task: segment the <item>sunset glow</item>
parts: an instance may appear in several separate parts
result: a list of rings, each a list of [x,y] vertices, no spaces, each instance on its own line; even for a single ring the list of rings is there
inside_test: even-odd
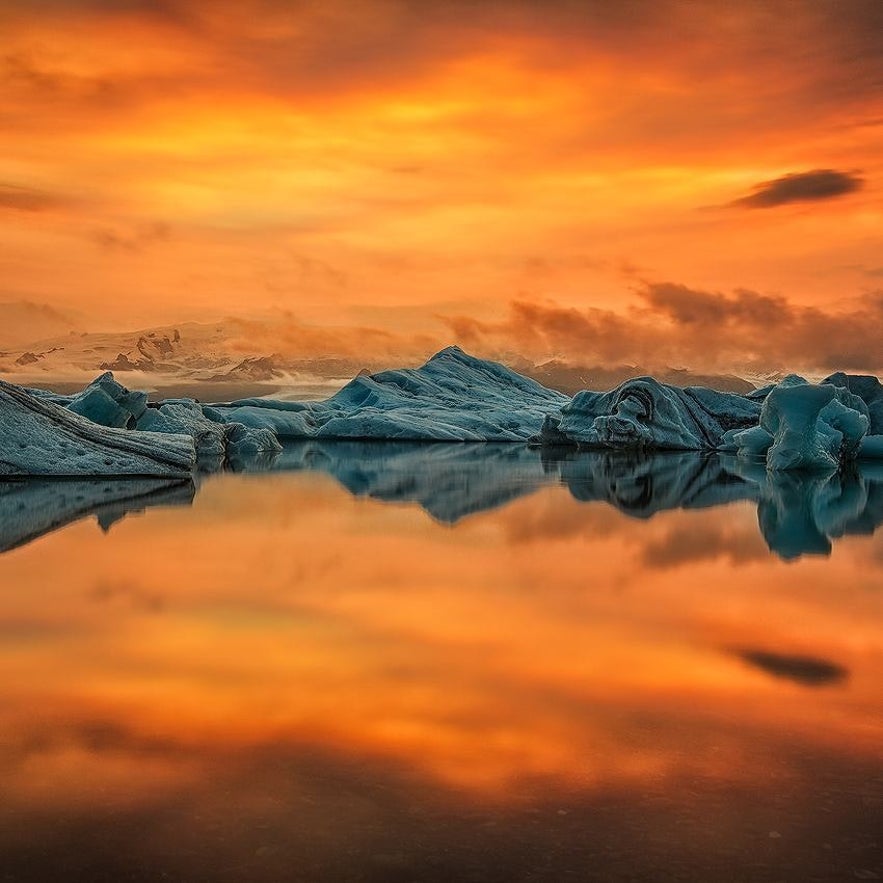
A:
[[[861,0],[771,3],[596,2],[321,2],[120,2],[1,2],[0,119],[4,148],[0,157],[0,301],[30,300],[73,315],[79,328],[96,331],[222,318],[272,320],[267,349],[295,350],[295,355],[351,349],[371,329],[374,350],[410,358],[455,340],[480,353],[729,369],[742,362],[771,367],[880,369],[883,136],[881,5]],[[319,346],[290,333],[291,325],[332,329]]]

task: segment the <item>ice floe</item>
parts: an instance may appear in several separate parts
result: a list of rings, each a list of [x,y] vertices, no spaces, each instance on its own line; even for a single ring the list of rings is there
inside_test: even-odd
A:
[[[723,450],[735,451],[742,457],[763,459],[768,469],[774,471],[835,469],[861,458],[876,458],[883,455],[883,436],[873,433],[873,428],[879,429],[880,411],[879,385],[874,378],[837,374],[819,384],[811,383],[796,375],[788,376],[769,390],[763,402],[757,425],[743,430],[732,430],[726,434],[719,447]],[[850,385],[864,392],[868,399],[851,391]],[[873,424],[868,401],[875,408]]]
[[[191,473],[195,465],[194,439],[188,435],[164,435],[103,426],[46,399],[35,396],[22,388],[0,381],[0,475],[83,476],[178,476]]]

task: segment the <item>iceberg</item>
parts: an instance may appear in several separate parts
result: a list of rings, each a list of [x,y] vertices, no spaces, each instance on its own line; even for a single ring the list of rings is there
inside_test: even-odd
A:
[[[883,435],[883,386],[876,376],[868,375],[848,375],[842,372],[837,372],[824,379],[822,383],[844,388],[853,395],[861,399],[867,408],[870,423],[869,430],[869,435]]]
[[[548,411],[562,407],[569,398],[499,364],[469,356],[458,347],[449,347],[436,354],[420,368],[384,371],[373,375],[365,373],[357,376],[332,397],[322,402],[280,402],[262,399],[244,400],[227,405],[217,405],[203,409],[210,419],[272,430],[277,436],[291,439],[430,441],[521,442],[538,431]]]
[[[861,458],[877,458],[883,453],[883,436],[868,434],[873,425],[868,401],[875,407],[875,420],[880,420],[878,389],[876,378],[850,377],[839,373],[819,384],[810,383],[797,375],[790,375],[770,389],[763,402],[757,425],[744,430],[728,432],[720,445],[721,449],[733,451],[745,458],[763,458],[770,471],[782,471],[795,469],[829,471]],[[850,385],[864,392],[868,400],[849,390]]]
[[[241,469],[253,464],[255,468],[271,462],[282,450],[275,433],[267,428],[248,428],[239,423],[219,423],[208,418],[202,406],[192,399],[167,400],[156,407],[147,408],[139,418],[135,427],[139,431],[188,434],[193,437],[196,449],[198,469],[203,472],[214,472],[226,467]]]
[[[46,399],[35,396],[20,387],[0,381],[0,475],[32,475],[72,477],[119,475],[124,476],[159,477],[189,475],[195,466],[194,440],[188,435],[164,435],[103,426]]]
[[[738,453],[742,458],[763,460],[769,470],[828,470],[856,460],[883,458],[883,391],[876,377],[840,374],[815,385],[794,374],[764,389],[745,395],[719,392],[699,387],[677,388],[646,377],[629,380],[608,393],[582,391],[556,413],[547,414],[539,433],[530,440],[533,445],[625,451],[714,451]]]
[[[610,392],[602,393],[585,390],[579,393],[557,413],[547,415],[539,433],[530,440],[537,445],[567,445],[585,449],[688,451],[716,450],[728,431],[750,428],[758,423],[762,404],[752,397],[725,393],[699,387],[680,388],[661,383],[650,377],[642,377],[624,382]]]
[[[454,346],[439,352],[418,368],[361,373],[325,401],[296,401],[256,398],[206,405],[191,398],[149,403],[146,393],[129,391],[107,371],[73,397],[16,388],[35,407],[63,409],[94,426],[93,441],[118,438],[114,433],[153,437],[151,450],[156,449],[156,435],[190,436],[196,453],[195,468],[203,472],[270,468],[282,450],[279,440],[512,443],[527,442],[547,450],[555,447],[640,453],[691,451],[737,453],[742,459],[763,461],[770,471],[830,470],[860,459],[883,459],[883,388],[875,377],[837,373],[817,385],[795,376],[747,394],[721,392],[701,387],[680,388],[646,377],[632,378],[608,392],[580,391],[572,399],[497,363],[471,356]],[[54,460],[41,467],[33,451],[27,463],[17,454],[16,470],[54,471],[60,468]],[[90,468],[106,466],[111,474],[119,464],[94,458]],[[13,445],[28,439],[17,437],[11,424],[3,429]]]
[[[237,469],[269,463],[282,450],[275,435],[270,429],[250,429],[238,424],[213,421],[206,417],[202,405],[192,399],[171,399],[158,403],[149,403],[147,392],[131,391],[117,381],[110,371],[106,371],[80,392],[69,397],[36,390],[27,390],[42,399],[60,405],[100,426],[192,436],[196,451],[196,468],[202,472],[213,472],[228,467]]]
[[[111,427],[132,429],[147,407],[148,393],[138,391],[132,392],[115,380],[111,372],[105,372],[69,401],[66,405],[68,409],[98,424]]]

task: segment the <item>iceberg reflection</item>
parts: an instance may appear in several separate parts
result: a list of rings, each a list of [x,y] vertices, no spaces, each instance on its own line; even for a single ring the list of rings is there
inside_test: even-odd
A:
[[[807,474],[787,473],[768,473],[764,467],[728,458],[728,468],[757,487],[759,527],[770,549],[784,559],[793,559],[805,554],[830,555],[833,540],[848,535],[871,535],[883,521],[883,471],[878,464],[870,464],[840,472]]]
[[[329,474],[354,496],[365,496],[387,502],[415,502],[435,519],[447,524],[454,524],[468,515],[497,508],[555,482],[557,477],[549,470],[537,451],[522,445],[491,443],[346,442],[307,442],[286,443],[282,455],[275,462],[274,469],[319,471]]]
[[[787,561],[808,554],[830,555],[833,541],[842,536],[873,533],[883,521],[883,464],[870,463],[828,473],[768,472],[763,465],[729,455],[682,453],[646,455],[620,452],[580,452],[570,449],[535,449],[519,444],[322,441],[289,442],[272,467],[272,472],[323,472],[338,481],[351,495],[388,502],[415,503],[437,521],[452,526],[469,515],[501,507],[546,486],[564,486],[577,502],[603,502],[636,519],[647,519],[663,511],[715,507],[742,500],[757,503],[759,529],[770,551]],[[104,530],[128,513],[156,505],[190,504],[196,491],[192,482],[144,480],[126,481],[60,481],[27,479],[0,482],[0,552],[8,551],[68,523],[95,514]]]
[[[191,505],[196,489],[190,480],[145,479],[75,480],[29,479],[0,480],[0,554],[24,545],[68,524],[93,515],[104,532],[128,514],[140,512],[152,506]]]

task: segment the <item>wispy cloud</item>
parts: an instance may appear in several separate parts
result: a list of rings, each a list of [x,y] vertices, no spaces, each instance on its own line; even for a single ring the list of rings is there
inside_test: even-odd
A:
[[[28,187],[5,183],[0,183],[0,210],[6,209],[14,211],[31,212],[40,212],[69,206],[75,201],[65,195]]]

